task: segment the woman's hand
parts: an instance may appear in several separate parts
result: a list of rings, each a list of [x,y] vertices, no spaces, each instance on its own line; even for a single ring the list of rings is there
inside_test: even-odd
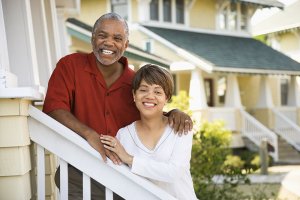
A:
[[[117,154],[122,161],[123,162],[129,165],[132,165],[133,160],[133,156],[129,155],[126,151],[122,145],[119,141],[119,140],[114,137],[107,135],[101,135],[100,137],[101,141],[104,146],[104,148],[109,150]]]
[[[177,109],[172,109],[174,110],[169,111],[166,116],[168,116],[168,120],[171,127],[173,127],[174,131],[180,135],[184,134],[182,133],[186,134],[190,131],[191,131],[193,127],[193,123],[190,117],[190,116],[183,112]]]

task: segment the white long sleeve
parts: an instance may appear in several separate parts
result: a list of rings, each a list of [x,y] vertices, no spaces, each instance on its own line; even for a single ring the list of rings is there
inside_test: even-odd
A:
[[[174,133],[171,127],[167,126],[165,131],[155,148],[151,150],[144,146],[142,142],[139,139],[135,127],[135,123],[133,123],[119,130],[116,136],[124,147],[127,153],[133,156],[133,162],[131,167],[131,171],[136,174],[147,178],[155,184],[168,192],[179,200],[196,200],[197,198],[194,191],[192,179],[190,172],[190,165],[192,142],[192,133],[182,136],[181,137]]]
[[[131,170],[133,173],[155,180],[167,182],[173,182],[182,176],[186,170],[189,170],[190,164],[191,153],[192,143],[192,132],[187,135],[180,136],[176,135],[172,132],[168,137],[175,137],[175,143],[173,147],[173,152],[172,153],[170,159],[161,161],[154,159],[150,159],[142,155],[138,155],[134,156],[133,162]],[[170,145],[169,148],[172,148]]]

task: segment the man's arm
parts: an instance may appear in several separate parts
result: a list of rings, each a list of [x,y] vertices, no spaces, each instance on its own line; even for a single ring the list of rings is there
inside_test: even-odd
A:
[[[116,164],[120,163],[120,159],[118,157],[107,150],[104,149],[103,145],[100,140],[100,135],[94,130],[79,121],[73,114],[68,111],[61,109],[57,109],[47,114],[56,120],[72,130],[78,134],[82,137],[87,140],[87,141],[94,149],[98,151],[105,162],[106,162],[106,155]]]

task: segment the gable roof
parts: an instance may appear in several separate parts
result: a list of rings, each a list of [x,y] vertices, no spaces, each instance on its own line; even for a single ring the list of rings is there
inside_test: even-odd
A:
[[[242,72],[253,73],[296,74],[294,73],[300,74],[300,64],[289,57],[277,51],[257,40],[250,38],[204,33],[172,29],[144,26],[147,29],[176,46],[185,50],[209,63],[211,63],[214,71],[223,71]]]

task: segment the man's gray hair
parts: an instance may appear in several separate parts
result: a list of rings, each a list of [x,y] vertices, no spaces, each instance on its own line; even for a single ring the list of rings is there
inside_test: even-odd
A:
[[[92,34],[94,34],[96,30],[98,27],[98,26],[102,21],[110,19],[111,20],[116,20],[122,22],[123,22],[125,30],[125,32],[128,39],[129,35],[129,30],[128,25],[126,21],[126,20],[116,13],[107,13],[103,15],[99,18],[97,20],[94,25],[92,30]]]

